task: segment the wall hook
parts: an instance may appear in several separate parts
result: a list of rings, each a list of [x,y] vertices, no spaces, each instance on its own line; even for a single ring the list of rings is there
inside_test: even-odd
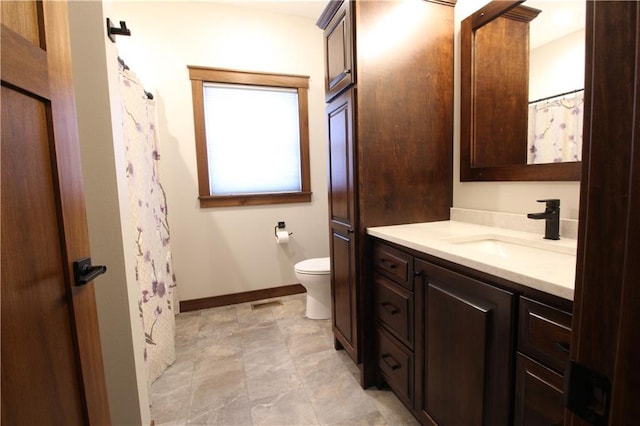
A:
[[[131,36],[131,31],[127,27],[125,21],[120,21],[120,27],[114,26],[110,18],[106,18],[107,26],[107,34],[110,40],[114,43],[116,42],[115,37],[116,35]]]

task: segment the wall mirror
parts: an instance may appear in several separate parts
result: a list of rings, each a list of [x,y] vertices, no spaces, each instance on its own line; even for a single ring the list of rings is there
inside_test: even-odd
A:
[[[461,22],[461,136],[460,173],[462,181],[523,181],[580,180],[585,80],[585,1],[520,0],[516,1],[492,1]]]

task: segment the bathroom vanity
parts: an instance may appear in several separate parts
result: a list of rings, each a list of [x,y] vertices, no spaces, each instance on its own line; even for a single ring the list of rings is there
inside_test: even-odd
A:
[[[542,235],[454,221],[437,222],[369,228],[368,233],[373,241],[372,259],[374,304],[375,368],[379,385],[385,382],[423,424],[463,425],[562,424],[564,413],[562,393],[563,370],[568,359],[575,264],[575,240],[543,241]]]

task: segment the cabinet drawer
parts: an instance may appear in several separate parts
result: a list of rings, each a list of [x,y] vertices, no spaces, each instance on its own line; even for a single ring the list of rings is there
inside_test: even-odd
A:
[[[571,314],[559,310],[521,296],[520,301],[518,350],[526,355],[559,372],[563,372],[569,357],[569,345],[571,338]]]
[[[374,267],[395,279],[401,284],[410,290],[413,290],[413,284],[411,268],[411,257],[407,254],[383,244],[377,243],[374,247]]]
[[[405,288],[400,286],[389,280],[379,274],[375,274],[374,278],[375,286],[375,298],[377,318],[400,340],[411,349],[413,349],[413,314],[414,298],[412,293]]]
[[[377,337],[377,363],[380,373],[387,383],[408,405],[412,405],[413,397],[413,354],[394,341],[394,338],[382,329],[378,329]]]
[[[564,421],[563,378],[559,374],[518,353],[516,365],[516,388],[514,414],[514,425],[543,426],[562,426]]]

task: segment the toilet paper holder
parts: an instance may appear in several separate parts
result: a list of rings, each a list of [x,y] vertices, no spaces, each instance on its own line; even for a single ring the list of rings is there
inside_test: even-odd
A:
[[[286,226],[285,222],[280,220],[274,228],[274,234],[277,238],[278,234],[278,230],[284,230]],[[292,235],[294,233],[292,232],[288,232],[288,235]]]

